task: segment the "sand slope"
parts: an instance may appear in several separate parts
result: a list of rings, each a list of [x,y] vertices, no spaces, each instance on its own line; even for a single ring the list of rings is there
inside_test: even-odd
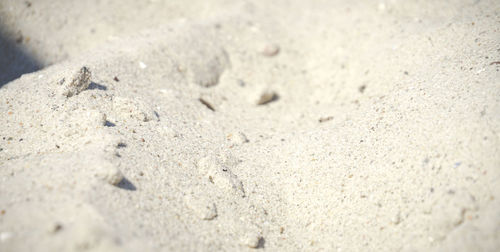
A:
[[[15,45],[44,69],[26,74],[0,87],[0,251],[236,251],[257,249],[275,251],[494,251],[500,249],[500,106],[499,3],[492,1],[363,1],[355,3],[340,1],[170,2],[101,1],[69,2],[38,1],[31,4],[7,0],[0,5],[5,41],[16,41],[16,29],[23,32],[23,41]],[[25,65],[11,65],[1,72],[9,78]]]

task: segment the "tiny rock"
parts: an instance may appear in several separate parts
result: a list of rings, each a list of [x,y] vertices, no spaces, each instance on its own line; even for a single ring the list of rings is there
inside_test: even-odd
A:
[[[243,235],[240,240],[241,244],[250,248],[258,248],[260,243],[261,239],[263,239],[259,232],[248,232]]]
[[[320,123],[323,123],[329,121],[333,119],[333,116],[330,116],[326,117],[321,117],[319,120]]]
[[[63,229],[63,225],[59,223],[54,223],[49,226],[49,233],[53,233],[54,234],[62,230]]]
[[[245,134],[241,132],[236,132],[238,133],[228,134],[227,136],[227,140],[233,145],[241,145],[245,143],[249,142],[249,141]]]
[[[118,97],[113,98],[113,108],[117,114],[121,119],[134,119],[140,121],[147,122],[157,117],[154,112],[149,105],[142,101],[137,98],[133,99],[132,98]]]
[[[223,47],[214,44],[196,41],[196,45],[191,47],[192,51],[192,55],[204,55],[201,57],[189,57],[185,58],[185,69],[187,70],[182,70],[184,67],[180,67],[179,71],[185,75],[190,82],[205,88],[216,86],[219,82],[219,80],[222,75],[231,65],[229,57]]]
[[[401,221],[401,216],[399,211],[391,218],[391,222],[396,225],[398,225]]]
[[[280,47],[276,44],[268,44],[262,49],[261,54],[267,57],[273,57],[277,55],[280,51]]]
[[[267,91],[262,92],[259,99],[256,103],[258,105],[265,105],[271,102],[276,101],[279,97],[276,92],[265,90]]]
[[[106,182],[111,185],[115,185],[115,186],[123,180],[123,175],[119,169],[114,165],[110,162],[104,160],[98,164],[97,170],[95,175],[100,179]]]
[[[226,166],[219,161],[218,159],[210,157],[206,157],[199,160],[197,165],[199,169],[199,172],[208,178],[210,182],[214,183],[218,187],[225,190],[234,192],[236,194],[242,197],[245,197],[245,192],[242,181]]]
[[[65,77],[60,80],[59,83],[62,87],[62,92],[63,96],[68,97],[70,97],[74,95],[77,95],[88,88],[91,82],[90,80],[91,78],[91,73],[88,67],[83,66],[80,70],[75,73],[71,78]]]
[[[107,118],[105,114],[99,111],[95,110],[89,110],[84,114],[86,119],[88,119],[89,124],[97,126],[104,126],[106,123]]]
[[[196,216],[203,220],[213,220],[217,215],[217,211],[215,203],[212,202],[205,198],[190,194],[185,197],[185,202],[188,207],[193,211]]]

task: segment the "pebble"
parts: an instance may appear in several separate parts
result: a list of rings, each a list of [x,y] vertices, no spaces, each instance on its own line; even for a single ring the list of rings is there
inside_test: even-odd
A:
[[[262,49],[261,54],[267,57],[273,57],[277,55],[280,51],[280,47],[276,44],[268,44]]]
[[[228,134],[227,136],[227,140],[234,146],[242,145],[242,144],[246,143],[250,142],[249,141],[245,134],[241,132],[239,132],[232,134]]]
[[[161,134],[170,138],[177,137],[180,135],[176,130],[169,126],[164,126],[158,129],[160,133]]]
[[[214,48],[213,52],[207,53],[207,57],[202,61],[196,63],[192,62],[189,68],[191,73],[191,80],[198,85],[204,87],[211,87],[219,84],[219,79],[227,68],[231,66],[229,59],[225,50],[223,49],[218,50]]]
[[[242,80],[237,80],[238,85],[241,87],[245,87],[246,83]]]
[[[88,130],[98,128],[105,126],[107,118],[105,114],[99,111],[91,109],[90,110],[82,109],[78,109],[62,116],[60,119],[67,127],[63,128],[60,133],[66,137],[70,137],[74,135],[78,135],[83,136],[88,134]]]
[[[326,117],[321,117],[319,120],[320,123],[323,123],[329,121],[333,119],[333,116],[330,116]]]
[[[90,80],[91,76],[91,72],[88,67],[84,66],[83,66],[80,70],[75,73],[71,78],[65,77],[60,80],[58,84],[62,86],[62,95],[66,97],[70,97],[74,95],[77,95],[88,88],[91,82]]]
[[[401,215],[399,211],[391,218],[391,222],[396,225],[398,225],[401,221]]]
[[[183,71],[186,76],[188,81],[205,88],[216,86],[219,82],[219,80],[225,70],[231,66],[229,58],[224,48],[208,43],[204,46],[199,46],[204,42],[196,42],[196,46],[193,47],[192,55],[200,55],[202,56],[184,58],[186,65],[186,71]]]
[[[143,69],[147,68],[147,66],[144,62],[140,61],[139,62],[139,66],[142,70]]]
[[[110,162],[106,160],[103,159],[96,163],[96,166],[97,164],[95,176],[108,184],[116,186],[117,185],[122,181],[124,177],[120,170],[114,165]]]
[[[213,220],[217,215],[217,209],[215,203],[212,202],[208,200],[204,197],[200,197],[192,194],[188,194],[190,195],[185,196],[185,202],[188,207],[194,212],[196,216],[203,220]]]
[[[218,159],[211,157],[204,157],[198,161],[198,167],[200,173],[208,178],[210,182],[214,183],[217,186],[222,189],[233,192],[242,197],[245,197],[245,193],[242,182],[238,178],[229,168],[221,163]]]
[[[142,101],[138,99],[133,99],[121,97],[114,97],[113,102],[113,108],[118,115],[122,119],[131,119],[129,118],[135,119],[139,121],[147,122],[155,118],[156,116],[154,112],[147,104]]]
[[[263,237],[261,236],[260,232],[254,231],[247,231],[241,238],[240,240],[241,244],[250,248],[258,248]]]
[[[106,114],[96,110],[88,110],[90,111],[86,111],[85,116],[86,120],[88,121],[90,125],[100,126],[104,126],[106,124],[107,118]]]
[[[50,225],[49,228],[48,232],[54,234],[62,230],[63,228],[62,224],[58,223],[54,223]]]
[[[269,103],[277,100],[279,96],[278,96],[276,92],[267,90],[263,92],[262,92],[259,99],[256,103],[258,105],[265,105]]]

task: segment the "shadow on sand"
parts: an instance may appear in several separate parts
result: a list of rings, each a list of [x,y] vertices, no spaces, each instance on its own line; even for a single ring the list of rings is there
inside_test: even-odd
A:
[[[9,82],[18,78],[23,74],[33,72],[38,70],[42,68],[42,64],[29,54],[23,49],[22,44],[26,42],[26,38],[21,35],[19,35],[15,38],[12,36],[9,37],[2,27],[2,24],[0,24],[0,88]]]

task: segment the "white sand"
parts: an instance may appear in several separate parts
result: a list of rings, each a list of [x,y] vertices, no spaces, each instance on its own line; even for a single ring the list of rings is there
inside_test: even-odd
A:
[[[101,1],[6,0],[0,1],[0,21],[3,43],[0,77],[6,80],[32,66],[13,56],[13,47],[44,69],[22,76],[0,87],[0,251],[242,251],[255,249],[273,251],[496,251],[500,249],[500,3],[496,0],[406,1],[183,1]]]

